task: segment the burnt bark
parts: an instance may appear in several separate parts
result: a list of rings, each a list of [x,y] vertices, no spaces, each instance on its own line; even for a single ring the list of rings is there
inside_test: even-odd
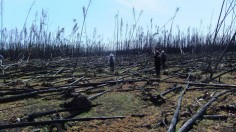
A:
[[[179,114],[181,107],[182,99],[186,91],[189,87],[189,83],[184,90],[183,88],[183,91],[180,93],[176,109],[174,113],[174,115],[172,119],[169,127],[168,132],[174,132],[176,128],[176,124],[177,124],[179,118]]]
[[[185,123],[179,130],[179,132],[186,132],[190,130],[195,122],[196,122],[196,120],[203,116],[203,115],[209,106],[214,102],[221,96],[229,92],[230,91],[226,91],[222,92],[215,96],[202,107],[201,108],[194,116],[187,121]]]
[[[127,117],[123,116],[114,116],[112,117],[96,117],[80,118],[66,119],[62,119],[54,120],[46,121],[30,122],[25,122],[21,123],[13,124],[0,125],[0,129],[16,128],[21,127],[33,126],[44,125],[50,125],[56,123],[63,123],[73,121],[84,121],[99,120],[115,119],[122,119]]]

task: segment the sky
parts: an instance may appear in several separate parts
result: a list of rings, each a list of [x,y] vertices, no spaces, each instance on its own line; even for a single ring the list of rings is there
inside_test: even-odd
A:
[[[119,19],[123,18],[124,26],[127,22],[130,25],[134,24],[133,9],[134,7],[136,14],[137,18],[139,14],[143,9],[143,11],[137,24],[145,28],[150,27],[150,19],[153,20],[152,24],[161,27],[173,16],[177,8],[179,8],[179,12],[178,12],[173,24],[173,29],[177,29],[177,24],[182,31],[186,31],[188,27],[195,28],[201,28],[201,32],[206,32],[211,22],[212,22],[212,25],[216,24],[221,5],[223,0],[91,0],[91,4],[89,8],[88,13],[86,20],[86,31],[89,36],[92,36],[95,27],[96,28],[96,32],[106,39],[112,39],[115,26],[115,15],[118,14]],[[83,6],[87,7],[89,0],[3,0],[3,27],[6,27],[8,30],[16,28],[21,29],[26,21],[28,28],[36,18],[34,17],[39,18],[42,10],[46,10],[47,14],[48,29],[54,33],[59,27],[65,27],[65,34],[70,34],[74,25],[73,20],[77,20],[80,27],[81,27],[83,20],[83,13],[82,8]],[[166,25],[166,28],[170,28],[170,23]],[[26,20],[28,12],[29,14],[27,21]],[[31,9],[30,8],[33,2],[34,3]]]

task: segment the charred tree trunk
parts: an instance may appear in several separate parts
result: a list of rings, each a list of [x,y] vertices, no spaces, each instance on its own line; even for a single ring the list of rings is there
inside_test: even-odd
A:
[[[177,122],[178,122],[179,114],[181,107],[182,99],[186,91],[189,87],[189,83],[184,90],[180,93],[177,106],[173,117],[171,121],[170,128],[169,126],[168,132],[174,132],[175,131]]]
[[[179,132],[186,132],[190,130],[197,119],[199,119],[202,115],[203,117],[203,115],[209,106],[221,96],[229,92],[230,91],[225,91],[223,92],[222,92],[215,96],[207,103],[198,111],[200,112],[198,112],[190,119],[179,129]]]

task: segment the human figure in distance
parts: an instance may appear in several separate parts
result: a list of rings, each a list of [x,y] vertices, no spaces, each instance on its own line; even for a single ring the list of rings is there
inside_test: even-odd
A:
[[[159,77],[160,77],[160,73],[161,63],[160,52],[158,48],[156,47],[153,52],[154,54],[154,60],[155,68],[156,76]]]
[[[108,61],[109,63],[111,73],[112,72],[114,72],[114,66],[115,58],[113,54],[114,53],[110,53]]]
[[[3,55],[0,54],[0,71],[2,71],[2,75],[4,75],[4,68],[3,64],[2,64],[4,59]]]
[[[2,63],[4,59],[4,58],[0,53],[0,65],[2,68]]]
[[[162,50],[160,56],[161,60],[161,64],[164,71],[166,67],[165,61],[166,62],[167,57],[166,56],[166,52],[165,54],[164,50]]]

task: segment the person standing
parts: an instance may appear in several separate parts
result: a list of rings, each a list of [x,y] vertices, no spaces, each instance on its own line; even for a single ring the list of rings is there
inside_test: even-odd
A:
[[[111,53],[110,53],[109,58],[108,62],[109,60],[110,71],[113,72],[114,72],[114,66],[115,58],[113,54]]]
[[[4,66],[2,65],[4,58],[1,54],[0,57],[0,71],[2,71],[2,75],[4,75]]]
[[[159,77],[160,76],[160,72],[161,64],[160,52],[158,48],[155,48],[154,51],[154,62],[155,66],[156,76]]]
[[[164,50],[162,50],[160,55],[161,61],[161,63],[163,70],[166,68],[165,61],[166,63],[166,58],[167,58],[165,53]]]
[[[4,58],[1,54],[0,57],[0,66],[2,66],[2,62],[4,59]]]

